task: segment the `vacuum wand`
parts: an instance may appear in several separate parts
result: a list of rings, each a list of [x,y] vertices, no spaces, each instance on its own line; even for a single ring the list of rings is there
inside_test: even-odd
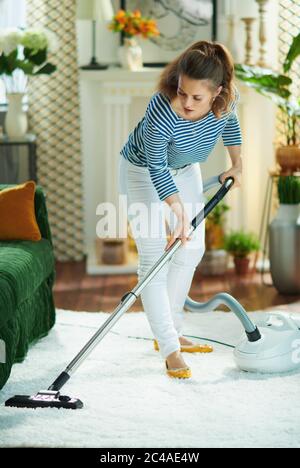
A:
[[[151,268],[143,279],[136,285],[134,289],[126,293],[122,298],[120,303],[115,310],[98,330],[50,386],[47,390],[43,390],[32,396],[17,395],[6,401],[5,405],[8,406],[38,408],[39,407],[61,407],[74,409],[81,408],[84,404],[78,399],[69,397],[65,395],[60,395],[60,390],[70,377],[120,318],[131,306],[136,300],[146,286],[164,265],[172,256],[182,243],[179,237]],[[217,192],[191,222],[191,227],[188,235],[190,236],[203,220],[223,198],[234,183],[233,177],[228,177]],[[221,184],[220,177],[215,177],[203,184],[204,192],[217,184]]]

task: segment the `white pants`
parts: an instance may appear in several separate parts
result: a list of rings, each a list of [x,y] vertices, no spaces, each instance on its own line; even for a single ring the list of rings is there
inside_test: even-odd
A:
[[[196,266],[199,264],[204,253],[205,245],[204,241],[205,225],[204,220],[192,234],[192,238],[185,245],[181,245],[173,255],[170,261],[166,263],[151,281],[144,288],[141,294],[142,303],[151,329],[159,344],[161,354],[164,359],[173,352],[180,349],[179,336],[182,336],[182,331],[184,315],[183,307],[189,292]],[[120,155],[119,172],[119,193],[127,196],[127,214],[132,234],[135,240],[139,256],[138,263],[138,281],[142,279],[153,265],[163,254],[167,243],[166,220],[168,221],[169,228],[172,233],[178,220],[166,202],[160,200],[156,190],[151,180],[148,168],[134,165]],[[203,189],[200,165],[196,163],[183,168],[170,170],[179,191],[179,195],[183,203],[190,220],[203,208]],[[139,206],[145,208],[142,215],[142,221],[136,225],[134,211],[139,213],[139,219],[141,211],[135,209],[130,212],[130,208],[138,208]],[[143,232],[141,236],[141,226],[144,226]]]

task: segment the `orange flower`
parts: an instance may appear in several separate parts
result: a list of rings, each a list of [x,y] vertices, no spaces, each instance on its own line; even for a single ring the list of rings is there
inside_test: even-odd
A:
[[[120,9],[115,16],[115,19],[118,20],[124,17],[125,15],[126,17],[126,12],[124,10]]]
[[[141,18],[141,14],[140,10],[137,9],[133,11],[133,16],[136,18]]]
[[[111,31],[118,32],[123,31],[126,37],[130,37],[138,35],[142,35],[143,39],[151,36],[160,35],[159,31],[157,27],[156,21],[150,18],[142,16],[140,10],[137,9],[132,12],[120,9],[114,17],[108,27]]]

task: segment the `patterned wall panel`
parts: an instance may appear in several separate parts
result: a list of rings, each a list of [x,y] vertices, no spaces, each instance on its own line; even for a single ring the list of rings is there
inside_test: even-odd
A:
[[[282,71],[282,66],[287,53],[292,42],[293,37],[299,34],[300,26],[300,0],[280,0],[279,5],[279,35],[278,39],[279,49],[279,58],[280,68]],[[299,98],[300,80],[300,59],[296,59],[290,72],[288,72],[293,81],[293,85],[290,89],[295,97]],[[278,112],[277,121],[277,143],[286,145],[286,140],[285,136],[286,132],[286,120],[284,116],[281,112]],[[298,134],[300,134],[300,126],[298,122]]]
[[[49,61],[57,65],[57,70],[54,74],[30,78],[29,89],[29,119],[30,131],[36,134],[38,143],[37,156],[38,176],[39,184],[43,186],[47,195],[47,200],[50,222],[53,236],[56,259],[63,261],[72,259],[79,260],[84,256],[83,235],[82,167],[81,160],[80,135],[79,96],[75,14],[76,10],[76,0],[27,0],[27,26],[43,26],[48,28],[56,34],[59,41],[59,49],[55,56],[49,56]]]

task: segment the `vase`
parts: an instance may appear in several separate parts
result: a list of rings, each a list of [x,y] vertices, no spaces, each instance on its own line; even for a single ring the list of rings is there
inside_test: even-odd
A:
[[[214,249],[210,250],[206,250],[199,265],[197,266],[197,270],[200,271],[203,276],[219,275],[223,275],[227,272],[228,266],[228,255],[226,251],[221,249]]]
[[[135,71],[141,70],[143,68],[142,49],[134,38],[125,38],[124,43],[119,49],[119,59],[122,67],[128,70]]]
[[[5,131],[10,138],[17,138],[24,137],[26,134],[28,126],[27,116],[22,107],[22,103],[24,95],[24,93],[7,93],[8,105],[8,109],[6,114],[4,123],[5,127]]]
[[[101,260],[103,264],[112,265],[118,265],[126,263],[127,243],[127,239],[121,239],[115,238],[117,239],[103,239],[102,246],[102,253]]]
[[[275,217],[269,225],[270,267],[271,276],[275,287],[282,294],[300,294],[300,204],[280,204],[278,211]]]

